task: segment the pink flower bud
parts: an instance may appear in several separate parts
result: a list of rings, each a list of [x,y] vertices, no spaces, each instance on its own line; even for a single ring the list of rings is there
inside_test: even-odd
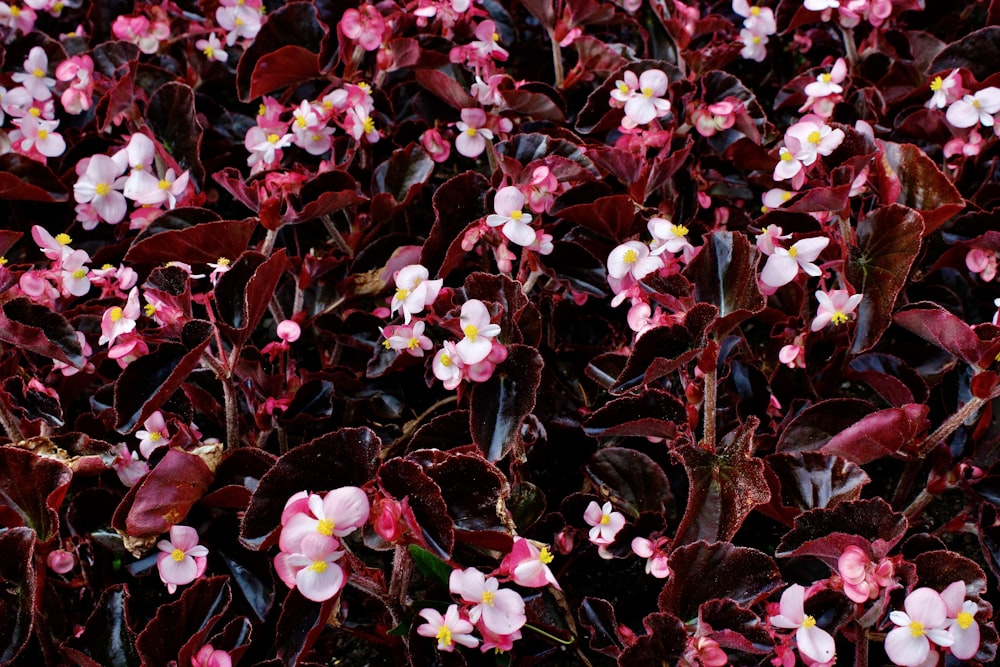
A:
[[[284,342],[289,343],[297,341],[301,334],[301,328],[294,320],[284,320],[277,325],[276,332],[279,338]]]
[[[71,571],[75,567],[76,561],[76,557],[70,552],[62,549],[58,549],[49,553],[46,560],[48,567],[55,572],[59,574],[65,574]]]

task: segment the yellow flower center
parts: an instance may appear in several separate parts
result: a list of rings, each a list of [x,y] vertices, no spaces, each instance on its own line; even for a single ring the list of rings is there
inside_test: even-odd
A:
[[[760,15],[761,11],[759,7],[755,6],[751,8],[750,9],[750,14],[755,17]]]
[[[438,630],[436,634],[436,638],[440,645],[449,646],[452,644],[452,634],[449,628],[445,625],[441,625]]]
[[[802,623],[802,627],[808,629],[813,627],[816,625],[816,621],[814,617],[810,615],[804,615]]]
[[[259,106],[258,111],[258,115],[262,116],[266,115],[267,109],[266,105],[262,102]]]
[[[87,273],[87,269],[79,268],[72,273],[72,277],[76,279],[81,279],[85,277]]]
[[[543,546],[540,550],[539,557],[539,561],[545,564],[551,563],[554,557],[549,551],[547,546]]]
[[[40,117],[41,113],[40,109],[36,107],[31,107],[28,112],[34,117]]]
[[[510,213],[510,218],[513,220],[520,220],[523,214],[522,210],[518,210]]]
[[[625,251],[622,258],[626,264],[633,264],[637,261],[638,257],[637,253],[634,249],[630,248]]]
[[[630,90],[629,86],[623,81],[617,81],[617,89],[623,94],[629,94]]]
[[[203,50],[203,52],[209,59],[214,58],[214,55],[215,51],[213,47],[209,45],[210,46],[206,46]]]
[[[451,360],[449,355],[445,353],[440,355],[440,361],[443,366],[447,367],[451,367]]]
[[[780,154],[780,159],[783,161],[792,161],[794,156],[788,151],[787,150],[783,150]]]
[[[387,339],[382,342],[382,346],[387,350],[391,349],[391,345],[390,341]]]
[[[832,75],[828,73],[824,73],[819,76],[819,81],[823,83],[830,83],[832,79]]]
[[[978,110],[981,106],[979,100],[975,99],[973,99],[972,104],[973,107]]]
[[[419,339],[415,337],[411,337],[408,342],[407,347],[411,350],[419,348],[420,344]]]
[[[469,136],[476,136],[477,132],[477,128],[475,128],[470,127],[465,130],[465,134]]]
[[[52,9],[55,14],[59,14],[63,10],[65,6],[63,2],[57,2],[53,4]]]
[[[496,32],[495,31],[492,35],[492,40],[495,42],[499,42],[500,38],[500,35]]]
[[[296,119],[296,123],[298,127],[303,128],[305,128],[307,125],[305,118],[300,116]]]
[[[150,441],[155,442],[157,442],[162,439],[162,435],[161,432],[157,432],[156,431],[149,433],[149,437]]]
[[[758,45],[762,42],[762,38],[761,37],[757,35],[753,35],[752,40],[753,44]]]
[[[930,84],[930,89],[935,92],[940,91],[943,87],[943,80],[939,75],[932,80]]]
[[[311,135],[311,139],[314,141],[319,141],[322,139],[322,135],[317,133]]]
[[[5,257],[4,256],[0,256],[0,266],[3,266],[7,264],[9,260]]]
[[[371,87],[368,83],[364,82],[359,82],[357,85],[362,91],[366,93],[370,93],[371,91]]]
[[[375,124],[373,119],[368,115],[363,121],[363,128],[365,135],[373,132],[375,128]]]
[[[836,311],[831,318],[831,322],[836,326],[846,323],[849,319],[847,315],[841,311]]]
[[[228,266],[231,264],[231,260],[225,257],[221,257],[217,260],[216,264],[220,266]]]
[[[39,129],[37,135],[38,139],[43,141],[47,139],[49,135],[49,132],[45,129]]]
[[[117,322],[123,318],[123,312],[121,307],[115,307],[111,309],[110,316],[111,322]]]
[[[653,89],[647,86],[642,88],[641,91],[644,97],[649,98],[653,97],[654,93]]]
[[[244,21],[240,18],[237,17],[234,22],[236,27],[238,28],[243,26],[244,25]]]
[[[19,7],[15,6],[11,6],[10,9],[11,15],[16,18],[20,16],[22,10]]]
[[[482,597],[482,603],[487,604],[494,607],[494,593],[488,590],[483,592]]]
[[[809,134],[807,138],[808,141],[813,144],[819,144],[822,139],[822,134],[818,131],[815,130]]]
[[[326,561],[320,560],[315,560],[308,568],[311,572],[322,573],[326,570],[328,566]]]
[[[968,629],[974,622],[974,618],[972,614],[966,611],[962,611],[957,615],[956,621],[960,628],[964,630]]]
[[[270,143],[275,144],[280,141],[280,137],[277,133],[272,133],[267,136],[267,141]]]
[[[45,71],[39,68],[35,68],[32,73],[34,77],[39,78],[43,78],[45,75]]]
[[[395,298],[400,301],[404,301],[407,297],[409,293],[409,289],[398,288],[395,295]]]
[[[182,562],[186,556],[185,552],[177,548],[174,548],[170,555],[172,559],[176,562]]]
[[[61,245],[68,245],[72,242],[72,238],[68,234],[64,233],[60,233],[55,236],[54,240]]]
[[[155,315],[156,311],[156,307],[152,304],[146,304],[143,309],[146,316],[151,317]]]
[[[474,343],[476,342],[478,335],[478,329],[474,324],[469,324],[462,328],[465,336]]]
[[[796,247],[792,246],[792,247],[788,249],[788,255],[791,257],[797,257],[798,252]]]
[[[165,179],[161,179],[158,183],[158,188],[162,190],[169,190],[171,186],[171,183]]]
[[[685,236],[689,233],[689,229],[685,226],[681,225],[672,225],[672,231],[675,236]]]
[[[603,525],[608,525],[610,522],[611,518],[609,514],[603,514],[600,520],[600,524]]]
[[[912,637],[917,638],[922,636],[925,634],[924,630],[924,626],[921,622],[917,621],[910,621],[909,627]]]
[[[100,183],[95,186],[95,191],[96,195],[101,197],[106,196],[110,193],[111,189],[110,185],[107,183]]]
[[[782,201],[787,201],[792,197],[792,193],[787,191],[781,194]]]
[[[323,535],[328,536],[332,536],[335,528],[335,521],[325,518],[318,521],[317,528],[316,527],[317,532]]]

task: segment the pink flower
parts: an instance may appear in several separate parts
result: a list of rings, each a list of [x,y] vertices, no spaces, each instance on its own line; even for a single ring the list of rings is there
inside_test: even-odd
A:
[[[740,53],[742,58],[759,62],[763,62],[767,55],[766,46],[769,40],[767,35],[745,28],[740,30],[739,38],[740,42],[744,45]]]
[[[967,128],[972,127],[980,123],[991,128],[994,124],[993,114],[1000,112],[1000,89],[991,86],[982,89],[971,95],[967,95],[951,104],[946,113],[946,119],[953,126],[959,128]]]
[[[112,465],[121,482],[127,487],[131,487],[148,472],[148,465],[146,461],[138,458],[134,458],[131,452],[126,445],[122,444],[119,447],[118,453]]]
[[[952,583],[941,592],[941,597],[946,606],[948,623],[948,632],[954,637],[954,642],[951,647],[951,652],[954,657],[963,660],[970,660],[975,656],[979,649],[981,637],[979,624],[975,621],[975,616],[978,612],[978,606],[974,601],[965,599],[966,587],[965,582],[960,580]]]
[[[523,211],[525,197],[516,186],[506,186],[498,191],[494,200],[495,213],[486,217],[486,225],[494,228],[502,225],[502,233],[512,242],[521,246],[528,246],[535,242],[535,231],[528,225],[532,220],[532,215]]]
[[[441,134],[435,127],[424,132],[421,136],[420,141],[421,145],[425,151],[434,162],[439,163],[445,162],[450,155],[451,145]]]
[[[340,30],[347,38],[358,42],[365,51],[374,51],[381,46],[383,33],[386,28],[386,23],[379,11],[371,4],[366,3],[361,5],[359,9],[349,9],[344,12],[339,24]]]
[[[331,536],[314,532],[304,535],[293,551],[282,550],[275,558],[275,570],[283,582],[290,588],[298,588],[304,597],[312,601],[321,602],[330,599],[340,592],[347,581],[343,569],[335,562],[345,554],[339,550],[340,544],[338,540]]]
[[[456,388],[462,381],[464,364],[456,348],[456,344],[451,341],[445,341],[441,349],[436,354],[432,362],[432,369],[435,377],[443,382],[445,388],[449,390]]]
[[[892,611],[888,617],[897,627],[888,632],[885,639],[885,650],[889,658],[896,664],[905,667],[915,667],[924,663],[931,650],[931,642],[939,646],[948,647],[954,643],[954,637],[944,628],[947,623],[947,606],[939,594],[932,589],[924,587],[912,591],[904,601],[904,611]]]
[[[777,31],[773,10],[767,7],[750,6],[747,0],[733,0],[732,4],[732,8],[735,13],[745,19],[743,24],[746,29],[762,35],[769,35],[773,34]]]
[[[835,643],[833,637],[823,629],[817,626],[815,618],[804,613],[804,596],[805,590],[801,585],[795,584],[788,587],[783,593],[780,600],[779,615],[770,617],[769,622],[776,627],[786,629],[796,629],[796,642],[800,652],[804,657],[815,662],[827,662],[833,659],[835,654]]]
[[[631,543],[631,549],[636,555],[647,559],[645,569],[646,573],[661,579],[669,577],[671,571],[668,565],[668,551],[669,539],[661,537],[654,541],[640,537],[635,537]]]
[[[668,78],[662,70],[652,69],[644,72],[639,76],[637,90],[630,95],[624,106],[625,118],[622,122],[622,126],[628,129],[647,124],[656,118],[664,117],[670,112],[671,106],[670,101],[661,97],[667,93]]]
[[[498,579],[491,577],[487,578],[483,573],[473,567],[462,570],[453,570],[449,579],[449,589],[451,593],[458,595],[466,602],[474,605],[469,610],[469,620],[475,624],[481,618],[486,627],[495,633],[503,635],[512,633],[522,627],[526,621],[524,601],[518,593],[509,589],[499,589]]]
[[[968,269],[973,273],[979,274],[984,281],[990,282],[997,276],[998,256],[995,252],[978,248],[971,248],[966,255],[965,260]]]
[[[493,345],[492,340],[501,333],[500,325],[490,323],[490,314],[484,303],[477,299],[470,299],[464,303],[461,309],[460,322],[465,337],[456,345],[455,349],[464,365],[472,365],[483,361],[490,353]]]
[[[125,168],[120,167],[108,156],[99,154],[91,157],[85,171],[74,186],[74,197],[77,202],[83,204],[90,204],[100,217],[110,224],[116,224],[123,219],[127,210],[127,202],[120,190],[123,186],[125,179],[120,177]]]
[[[479,649],[483,653],[487,653],[492,649],[496,652],[504,653],[509,652],[513,649],[514,642],[522,638],[522,634],[520,630],[516,630],[512,633],[504,634],[494,633],[481,619],[476,625],[476,630],[483,636],[483,642]]]
[[[606,546],[613,543],[616,535],[625,526],[625,518],[620,512],[614,511],[611,502],[605,502],[603,506],[598,505],[596,501],[591,501],[584,513],[584,521],[592,527],[589,532],[589,540],[594,544],[601,546]]]
[[[928,108],[934,108],[941,109],[960,99],[961,91],[961,77],[958,69],[954,69],[947,77],[936,76],[931,82],[929,86],[932,93],[931,99],[924,105]]]
[[[486,141],[494,139],[492,131],[486,127],[487,119],[485,111],[475,108],[463,108],[460,113],[462,120],[455,123],[459,134],[455,140],[455,147],[458,152],[465,157],[474,158],[478,157],[486,148]]]
[[[91,107],[94,86],[92,77],[94,68],[93,60],[88,55],[74,55],[60,63],[56,68],[55,75],[58,80],[70,84],[63,92],[60,101],[67,112],[75,115],[87,110]]]
[[[99,339],[99,345],[110,344],[119,336],[131,332],[135,329],[137,320],[141,313],[137,288],[133,288],[130,292],[124,307],[114,307],[107,309],[102,317],[101,327],[102,333]]]
[[[412,264],[404,267],[397,272],[395,276],[396,291],[390,303],[390,314],[400,311],[404,318],[404,323],[409,324],[411,317],[422,312],[424,308],[433,304],[437,297],[443,284],[443,279],[429,280],[429,271],[420,264]]]
[[[413,357],[424,357],[424,352],[433,348],[433,342],[424,334],[425,322],[421,320],[416,322],[411,326],[399,326],[394,328],[391,335],[387,337],[388,348],[401,352],[405,351]]]
[[[804,90],[805,94],[810,97],[817,98],[843,93],[843,87],[839,85],[846,78],[847,70],[846,61],[842,58],[838,58],[830,72],[820,74],[815,81],[807,85]]]
[[[63,154],[66,148],[66,144],[61,134],[54,131],[59,126],[59,121],[40,120],[29,114],[13,122],[20,128],[21,141],[18,148],[25,153],[30,155],[33,149],[45,157],[56,157]],[[11,139],[15,140],[15,133],[11,133]]]
[[[31,95],[33,99],[41,101],[48,100],[52,97],[52,88],[56,85],[56,80],[47,76],[48,64],[48,57],[44,49],[39,46],[35,46],[30,51],[23,65],[23,72],[16,72],[11,75],[12,79],[23,86]]]
[[[170,36],[170,24],[164,20],[155,19],[151,21],[143,16],[118,16],[112,26],[112,33],[119,39],[136,43],[144,54],[153,54],[159,50],[161,42],[167,40]]]
[[[254,173],[275,166],[280,160],[283,154],[281,149],[292,145],[293,135],[282,130],[268,132],[257,125],[248,130],[245,138],[244,145],[251,153],[247,162],[253,169]]]
[[[611,278],[621,279],[628,275],[636,280],[640,280],[647,275],[656,271],[664,266],[663,260],[657,255],[651,253],[649,247],[638,241],[630,241],[616,247],[608,256],[608,274]]]
[[[197,531],[192,527],[176,525],[170,528],[170,540],[160,540],[157,545],[161,552],[157,558],[157,566],[161,580],[167,585],[168,592],[172,594],[176,591],[177,586],[190,583],[203,574],[207,565],[208,548],[198,544],[199,540]]]
[[[448,608],[444,616],[432,608],[426,608],[417,613],[428,622],[417,627],[417,633],[422,636],[436,639],[438,650],[452,652],[456,643],[471,648],[477,647],[480,641],[471,635],[474,628],[472,623],[460,616],[457,604],[452,604]]]
[[[778,358],[780,362],[792,369],[799,368],[805,368],[805,351],[803,345],[803,341],[801,336],[797,336],[793,344],[783,346],[779,352]]]
[[[61,549],[57,549],[50,552],[46,558],[46,564],[52,571],[58,574],[65,574],[71,571],[75,566],[76,562],[76,558],[71,552]]]
[[[515,537],[512,550],[503,560],[501,564],[501,570],[507,572],[515,583],[521,586],[536,588],[544,587],[550,585],[561,589],[548,565],[552,562],[553,556],[545,545],[538,547],[531,541],[521,537]]]
[[[394,543],[401,538],[405,530],[405,524],[401,521],[404,504],[389,497],[381,497],[376,499],[372,511],[373,516],[372,525],[375,532],[386,542]]]
[[[91,287],[91,282],[88,277],[88,268],[84,265],[91,260],[89,256],[84,250],[73,250],[61,263],[61,269],[60,273],[62,294],[67,295],[82,296],[88,293]]]
[[[730,128],[735,124],[737,111],[741,109],[743,103],[733,97],[724,100],[705,107],[699,107],[692,114],[692,122],[700,135],[708,137]]]
[[[816,292],[816,297],[819,304],[818,312],[811,325],[811,331],[818,331],[832,322],[835,327],[847,322],[863,298],[862,294],[851,295],[845,290],[833,290],[828,292],[820,290]]]
[[[508,52],[499,45],[500,36],[493,20],[487,20],[480,23],[475,30],[476,41],[471,42],[468,47],[472,62],[484,65],[489,65],[491,60],[506,61],[509,56]]]
[[[651,255],[657,256],[667,252],[674,254],[692,247],[686,237],[689,231],[686,226],[674,224],[668,220],[660,217],[652,217],[647,224],[647,228],[654,240],[650,245]]]
[[[791,126],[786,132],[785,137],[786,145],[796,150],[794,158],[806,166],[813,165],[819,155],[828,156],[843,142],[845,135],[841,129],[834,129],[824,123],[815,115],[804,116],[802,121]]]
[[[346,131],[353,136],[355,140],[360,141],[362,137],[366,138],[368,142],[374,144],[380,139],[380,135],[378,131],[375,127],[374,119],[370,116],[370,111],[366,106],[358,104],[352,107],[348,110],[344,120],[344,126]]]
[[[820,276],[823,272],[813,263],[830,242],[828,237],[814,237],[800,240],[787,249],[775,246],[773,254],[769,256],[761,273],[761,282],[769,287],[778,288],[792,281],[797,275],[800,268],[809,276]]]
[[[191,667],[232,667],[232,659],[228,652],[221,650],[217,650],[210,644],[205,644],[192,658]]]
[[[262,24],[261,20],[260,3],[257,3],[257,7],[252,7],[250,2],[245,3],[239,2],[222,2],[220,7],[216,11],[215,17],[218,25],[227,31],[226,44],[230,46],[234,45],[238,39],[253,40],[261,29]]]
[[[317,534],[324,536],[342,537],[349,534],[366,523],[370,513],[370,504],[367,496],[363,490],[357,487],[347,486],[331,491],[321,498],[318,494],[308,494],[303,508],[301,497],[293,496],[286,505],[286,514],[294,503],[297,510],[288,517],[283,516],[281,533],[279,539],[279,548],[285,552],[297,552],[300,548],[300,544],[308,535]]]
[[[891,560],[882,559],[876,567],[864,550],[859,547],[852,545],[846,548],[838,560],[838,573],[843,581],[845,595],[854,602],[863,603],[870,599],[875,599],[878,595],[880,587],[887,587],[893,583],[894,567]]]
[[[140,441],[139,449],[142,456],[148,459],[155,450],[166,445],[170,438],[163,415],[158,409],[147,419],[143,423],[144,430],[140,430],[136,432],[136,436]]]
[[[549,210],[554,202],[556,193],[559,187],[559,182],[555,175],[551,173],[549,167],[542,165],[533,170],[530,182],[527,188],[527,198],[530,209],[535,213],[540,214]]]
[[[224,46],[215,33],[210,33],[207,39],[200,39],[195,42],[195,47],[201,51],[209,60],[225,63],[228,61],[229,55]]]
[[[291,343],[297,341],[301,334],[301,327],[293,320],[283,320],[277,324],[276,331],[277,336],[285,343]]]
[[[777,181],[793,180],[793,188],[797,189],[804,183],[805,177],[803,164],[789,148],[783,146],[779,148],[779,160],[774,169],[772,178]]]
[[[685,657],[689,657],[689,663],[701,665],[703,667],[723,667],[729,663],[728,656],[721,648],[718,642],[707,637],[702,636],[700,637],[690,637],[688,641],[689,650],[685,652]]]

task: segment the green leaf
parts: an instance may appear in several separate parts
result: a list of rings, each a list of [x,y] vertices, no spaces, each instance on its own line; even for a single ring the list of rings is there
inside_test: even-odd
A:
[[[408,547],[410,554],[418,568],[424,576],[436,582],[444,587],[448,586],[451,573],[453,568],[429,551],[415,544],[410,544]]]

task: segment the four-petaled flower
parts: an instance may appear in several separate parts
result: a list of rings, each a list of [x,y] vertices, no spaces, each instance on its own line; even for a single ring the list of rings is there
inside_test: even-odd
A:
[[[535,242],[536,238],[535,230],[528,225],[532,220],[532,215],[524,211],[525,197],[521,190],[515,186],[507,186],[500,189],[495,196],[494,203],[495,213],[486,217],[486,224],[491,227],[501,227],[502,234],[513,243],[522,246],[530,246]]]
[[[783,593],[780,599],[779,615],[768,618],[772,625],[779,628],[796,630],[795,640],[801,654],[810,660],[821,663],[829,661],[835,656],[835,642],[831,635],[816,624],[816,620],[813,616],[805,614],[804,609],[805,589],[801,585],[795,584],[788,587]]]
[[[443,617],[438,611],[431,608],[422,609],[418,614],[428,622],[417,627],[417,633],[421,636],[437,639],[437,648],[442,651],[450,652],[454,650],[454,645],[459,644],[471,648],[478,646],[479,640],[471,635],[474,628],[473,624],[461,616],[457,604],[451,604]]]
[[[947,606],[939,594],[931,588],[923,587],[912,591],[904,601],[904,611],[892,611],[888,617],[897,627],[889,631],[885,638],[885,650],[888,656],[894,663],[903,667],[914,667],[924,664],[931,650],[931,642],[944,648],[954,644],[954,637],[944,628],[947,622]]]
[[[818,331],[832,322],[836,327],[847,322],[863,298],[862,294],[851,295],[845,290],[834,290],[827,292],[821,290],[816,292],[816,297],[819,304],[817,315],[812,322],[811,331]]]
[[[493,347],[493,339],[501,333],[500,325],[490,323],[490,314],[484,303],[477,299],[470,299],[464,303],[461,309],[460,322],[464,338],[456,344],[455,349],[464,365],[475,365],[488,357]]]
[[[612,544],[617,534],[625,526],[625,518],[620,512],[614,511],[611,502],[605,502],[602,507],[595,501],[591,501],[584,513],[584,521],[592,527],[589,532],[589,541],[599,546],[606,546]]]
[[[206,569],[208,549],[200,545],[197,531],[189,526],[175,525],[170,528],[170,539],[158,541],[157,546],[161,552],[157,557],[157,566],[161,580],[166,584],[169,593],[174,593],[178,585],[186,585],[202,575]]]
[[[492,632],[502,635],[510,634],[521,628],[526,623],[525,602],[516,591],[508,589],[500,589],[498,580],[493,577],[487,577],[477,569],[471,567],[463,570],[452,570],[449,580],[449,588],[452,593],[459,596],[466,602],[472,604],[468,611],[470,622],[477,623],[480,619]]]

